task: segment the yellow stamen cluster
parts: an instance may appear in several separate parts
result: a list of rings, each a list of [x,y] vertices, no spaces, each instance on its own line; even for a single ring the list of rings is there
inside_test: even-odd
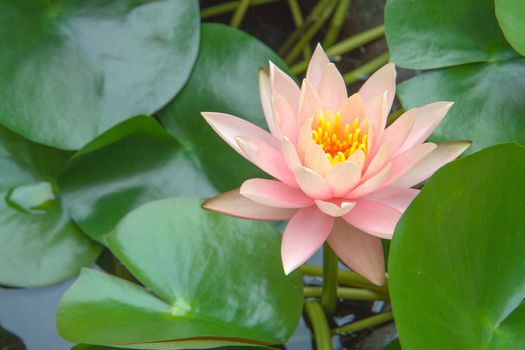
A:
[[[313,142],[319,145],[326,154],[332,165],[334,165],[340,162],[344,162],[354,153],[358,150],[362,150],[366,156],[368,151],[367,147],[368,135],[363,133],[359,126],[359,119],[354,119],[352,125],[346,124],[342,128],[340,115],[338,112],[334,117],[333,113],[325,110],[320,118],[317,126],[312,132]]]

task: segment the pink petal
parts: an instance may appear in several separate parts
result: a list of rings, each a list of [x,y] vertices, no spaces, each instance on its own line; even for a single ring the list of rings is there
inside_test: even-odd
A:
[[[235,140],[235,138],[242,135],[245,136],[249,136],[260,140],[273,148],[278,149],[279,147],[279,140],[266,131],[251,123],[245,120],[228,114],[209,112],[203,112],[202,115],[215,132],[222,138],[234,149],[242,155],[244,155],[242,151]]]
[[[391,159],[392,165],[392,171],[389,178],[387,182],[389,184],[393,183],[407,174],[416,166],[431,154],[435,150],[437,146],[433,143],[427,142],[428,143],[420,144],[415,146],[403,153]]]
[[[273,109],[273,113],[275,121],[277,127],[280,132],[281,136],[286,137],[295,144],[297,142],[298,132],[298,127],[296,117],[291,107],[285,99],[279,94],[274,92],[272,98]]]
[[[280,69],[274,64],[270,61],[270,78],[272,89],[273,94],[278,94],[284,97],[284,98],[291,108],[295,118],[299,108],[300,90],[295,81]]]
[[[250,200],[239,193],[239,188],[231,191],[221,194],[206,201],[202,206],[204,209],[232,216],[246,219],[265,220],[288,220],[294,215],[297,210],[293,209],[284,209],[265,206]]]
[[[392,144],[391,150],[392,154],[396,154],[400,148],[405,142],[413,127],[417,113],[413,109],[404,113],[391,125],[386,129],[382,137],[382,142],[391,142]]]
[[[329,171],[332,167],[328,158],[326,154],[319,145],[314,143],[315,142],[310,142],[306,147],[304,159],[304,165],[324,177]]]
[[[335,219],[320,212],[315,206],[299,209],[286,226],[282,239],[281,250],[282,261],[285,274],[288,274],[304,263],[308,259],[319,249],[331,232]]]
[[[369,135],[370,140],[369,145],[370,144],[369,148],[372,152],[370,153],[374,154],[377,149],[380,145],[380,141],[384,132],[389,111],[390,110],[387,104],[388,98],[388,92],[386,92],[382,95],[378,96],[375,102],[371,105],[365,105],[365,112],[369,121],[370,121],[372,133],[374,137],[374,143]]]
[[[369,199],[362,198],[357,201],[356,206],[347,214],[343,216],[344,220],[361,230],[378,237],[387,239],[391,239],[398,221],[402,214],[402,212],[385,204]]]
[[[344,198],[353,199],[358,198],[366,195],[379,189],[384,186],[391,173],[392,169],[392,164],[388,162],[379,172],[362,183],[349,193]]]
[[[395,96],[396,88],[396,71],[394,63],[388,63],[377,71],[366,81],[358,92],[362,99],[365,107],[370,106],[378,102],[377,98],[384,95],[385,91],[387,92],[386,109],[390,110]]]
[[[341,118],[341,124],[343,125],[347,124],[351,125],[356,118],[360,120],[364,120],[366,118],[363,103],[361,98],[359,94],[353,94],[341,104],[338,111],[339,111]]]
[[[336,254],[349,268],[358,273],[377,285],[384,285],[385,281],[385,265],[381,239],[370,235],[350,225],[343,220],[338,219],[335,223],[332,232],[328,238],[329,245]]]
[[[268,73],[265,70],[261,69],[259,71],[259,90],[260,98],[263,110],[268,127],[270,131],[276,138],[280,139],[281,137],[280,133],[275,124],[272,107],[272,96],[270,80]]]
[[[322,176],[308,168],[304,167],[300,167],[296,169],[296,178],[297,182],[304,193],[313,198],[316,199],[326,200],[332,197],[332,193],[330,188],[326,181]]]
[[[383,168],[386,163],[390,158],[392,147],[392,142],[388,141],[381,146],[377,152],[372,158],[369,165],[367,167],[364,175],[362,180],[366,180],[375,175],[379,170]]]
[[[416,189],[405,187],[399,187],[389,186],[377,191],[372,193],[365,197],[365,198],[369,199],[385,204],[402,212],[404,212],[410,204],[414,198],[418,195],[420,191]]]
[[[289,186],[277,180],[265,179],[260,179],[256,178],[245,181],[240,188],[240,194],[253,201],[266,206],[282,208],[300,208],[314,205],[314,200],[304,194],[300,189]]]
[[[290,140],[285,137],[284,137],[282,141],[282,143],[281,148],[284,159],[288,167],[291,171],[295,173],[295,171],[298,167],[302,166],[302,164],[297,153],[297,151],[294,145]]]
[[[453,104],[452,102],[435,102],[415,109],[415,121],[411,131],[403,145],[399,149],[398,153],[404,152],[415,145],[424,142],[437,127],[441,122]]]
[[[355,163],[361,169],[362,169],[365,163],[366,159],[366,157],[363,151],[362,150],[358,150],[350,156],[347,160],[347,161]]]
[[[313,118],[315,114],[321,107],[321,102],[319,97],[315,89],[312,85],[308,80],[304,79],[302,85],[301,91],[300,104],[298,118],[298,123],[301,127],[308,119]]]
[[[306,149],[312,142],[313,144],[312,132],[312,128],[313,118],[309,118],[302,126],[299,133],[298,141],[297,145],[299,157],[304,161]]]
[[[332,191],[334,197],[342,197],[355,187],[359,182],[361,178],[361,169],[359,165],[350,160],[350,161],[339,163],[330,168],[326,177],[326,180]]]
[[[280,151],[269,146],[260,140],[251,137],[243,136],[235,139],[247,159],[271,176],[293,187],[297,187],[297,183],[292,172],[288,167]]]
[[[322,47],[318,44],[310,61],[307,71],[306,75],[306,79],[311,83],[316,90],[319,88],[321,81],[323,75],[326,67],[330,62]]]
[[[319,200],[315,200],[316,205],[320,211],[330,216],[335,217],[339,217],[345,215],[355,206],[355,202],[348,202],[342,201],[339,205],[333,202]]]
[[[393,182],[393,185],[412,187],[422,182],[431,176],[433,173],[444,165],[452,161],[461,155],[471,144],[471,142],[462,141],[458,142],[452,142],[438,143],[436,149],[427,157],[413,168],[406,174]]]
[[[346,85],[341,75],[334,64],[330,62],[326,67],[322,77],[318,91],[319,91],[319,97],[323,108],[335,112],[348,97],[347,92]]]

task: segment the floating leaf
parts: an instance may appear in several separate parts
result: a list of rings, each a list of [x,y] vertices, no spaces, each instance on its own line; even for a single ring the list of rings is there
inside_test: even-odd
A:
[[[413,202],[397,226],[391,246],[390,263],[390,285],[393,310],[402,346],[407,349],[481,349],[494,350],[521,349],[525,347],[525,305],[523,301],[525,297],[525,216],[525,182],[521,181],[525,176],[525,148],[514,144],[505,144],[492,147],[450,164],[437,172],[424,187],[421,193]]]
[[[522,0],[495,0],[496,16],[506,38],[515,50],[519,52],[521,55],[525,56],[525,21],[523,20],[525,15],[525,2]]]
[[[65,294],[58,309],[57,326],[62,336],[70,341],[94,344],[156,349],[165,348],[214,347],[231,344],[246,345],[260,345],[284,342],[290,337],[300,317],[302,305],[302,282],[299,272],[284,277],[280,261],[280,234],[267,223],[240,220],[203,211],[200,207],[201,200],[193,198],[173,198],[148,203],[129,213],[106,239],[111,250],[146,288],[101,272],[85,269],[75,284]]]

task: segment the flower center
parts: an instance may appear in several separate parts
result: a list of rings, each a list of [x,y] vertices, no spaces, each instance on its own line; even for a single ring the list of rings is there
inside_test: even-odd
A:
[[[340,162],[344,162],[354,153],[359,150],[362,150],[366,156],[368,151],[367,146],[368,135],[362,132],[359,127],[359,118],[354,119],[351,125],[347,123],[343,127],[341,124],[341,117],[339,113],[335,115],[329,111],[323,111],[319,118],[318,126],[312,130],[312,138],[314,143],[318,144],[325,153],[333,166]]]

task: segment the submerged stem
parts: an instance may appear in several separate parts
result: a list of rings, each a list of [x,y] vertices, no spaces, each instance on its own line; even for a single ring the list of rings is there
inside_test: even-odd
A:
[[[370,74],[375,71],[388,62],[389,58],[389,54],[390,53],[386,52],[363,65],[343,75],[343,78],[346,84],[350,84],[359,80],[365,78]]]
[[[323,45],[327,48],[333,45],[336,41],[338,36],[351,4],[351,0],[340,0],[335,12],[328,30],[323,42]]]
[[[304,23],[304,19],[299,5],[298,0],[288,0],[288,4],[295,24],[297,28],[302,27],[300,26]],[[303,55],[306,61],[310,58],[311,54],[311,49],[309,43],[307,43],[303,49]]]
[[[317,350],[332,350],[332,345],[331,334],[326,316],[319,302],[313,301],[306,301],[305,304],[305,311],[310,321],[312,326],[313,334]]]
[[[211,17],[216,16],[233,11],[240,5],[240,1],[231,1],[225,3],[213,6],[207,7],[201,11],[201,18],[204,19]],[[257,6],[279,1],[280,0],[252,0],[251,6]]]
[[[372,301],[379,300],[388,301],[389,297],[387,294],[379,292],[366,289],[359,288],[337,287],[337,297],[339,298],[353,300],[361,300]],[[312,286],[304,286],[304,297],[321,297],[322,293],[322,287]]]
[[[355,321],[349,324],[336,328],[332,332],[332,334],[343,334],[356,332],[372,327],[385,323],[393,319],[393,315],[392,312],[385,312],[380,314],[376,315],[357,321]]]
[[[244,18],[245,14],[249,7],[251,3],[251,0],[240,0],[240,2],[237,7],[237,8],[234,13],[231,20],[230,25],[235,28],[239,28]]]
[[[335,311],[337,302],[337,286],[338,264],[338,258],[336,255],[326,242],[323,247],[323,282],[321,296],[321,304],[327,315],[333,315]]]

